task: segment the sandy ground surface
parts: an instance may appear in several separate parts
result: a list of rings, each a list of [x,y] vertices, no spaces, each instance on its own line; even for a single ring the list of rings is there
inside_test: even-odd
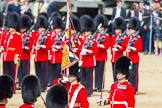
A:
[[[141,60],[139,67],[139,91],[137,95],[135,96],[136,100],[136,108],[162,108],[162,68],[162,57],[160,56],[150,55],[146,55],[140,54]],[[108,60],[106,65],[105,80],[105,88],[103,94],[103,98],[106,99],[109,95],[109,93],[107,92],[110,88],[110,86],[113,82],[112,77],[111,65],[110,60]],[[21,94],[20,90],[19,92],[18,90],[16,94],[14,94],[13,98],[9,100],[8,106],[11,108],[18,108],[18,106],[22,104]],[[96,104],[96,100],[99,99],[100,95],[100,93],[95,93],[94,91],[94,94],[90,97],[88,99],[90,104],[90,108],[110,108],[110,106],[99,106]],[[35,105],[36,107],[37,108],[45,108],[45,107],[41,98],[38,98],[38,100]],[[33,63],[31,67],[32,73],[33,75],[34,73],[34,67]],[[41,94],[45,99],[46,92]]]

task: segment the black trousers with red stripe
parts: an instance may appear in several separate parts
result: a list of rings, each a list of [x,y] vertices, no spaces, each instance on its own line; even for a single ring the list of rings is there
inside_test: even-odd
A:
[[[133,66],[128,80],[133,86],[135,90],[135,92],[138,92],[138,81],[139,81],[138,68],[139,64],[137,63],[138,64],[133,64]]]
[[[93,93],[93,67],[82,67],[81,74],[81,82],[85,87],[89,96]]]
[[[42,90],[46,90],[48,81],[48,61],[37,61],[39,62],[35,62],[35,69],[36,75],[37,75],[39,79],[41,84],[41,88]]]
[[[104,71],[105,61],[98,61],[96,62],[95,71],[95,88],[99,89],[100,91],[102,89],[103,77]]]
[[[30,60],[21,60],[20,63],[20,67],[18,69],[18,74],[19,84],[21,87],[22,81],[24,77],[25,76],[29,74],[30,74]]]

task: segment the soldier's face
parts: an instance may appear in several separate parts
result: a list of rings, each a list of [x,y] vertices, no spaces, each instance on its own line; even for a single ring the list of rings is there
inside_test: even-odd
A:
[[[121,73],[117,73],[117,77],[118,81],[125,79],[126,79],[126,75],[125,75]]]
[[[101,33],[104,31],[104,27],[102,27],[97,30]]]
[[[121,29],[115,29],[115,34],[119,35],[122,31]]]
[[[9,32],[11,33],[15,33],[16,31],[16,29],[14,28],[9,28]]]
[[[73,36],[77,34],[77,31],[75,30],[71,30],[72,37]]]
[[[87,39],[88,38],[92,35],[92,32],[90,31],[85,31],[85,35]]]
[[[132,35],[136,33],[136,30],[132,29],[129,29],[130,35]]]
[[[77,79],[75,76],[70,75],[69,78],[69,82],[71,83],[78,80]]]
[[[62,29],[60,28],[56,28],[55,30],[56,34],[59,34],[60,35],[62,31]]]

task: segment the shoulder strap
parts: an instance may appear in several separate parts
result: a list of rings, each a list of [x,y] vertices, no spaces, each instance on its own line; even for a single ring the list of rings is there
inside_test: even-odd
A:
[[[79,92],[83,86],[79,85],[75,91],[72,97],[69,108],[73,108],[74,105]]]

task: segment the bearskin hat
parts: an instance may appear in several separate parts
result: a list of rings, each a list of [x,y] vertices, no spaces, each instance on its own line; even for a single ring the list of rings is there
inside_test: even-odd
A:
[[[54,29],[57,28],[59,28],[64,29],[64,27],[65,29],[64,24],[61,18],[62,17],[57,16],[53,19],[53,23],[52,24]]]
[[[130,58],[126,56],[122,56],[118,58],[115,64],[115,73],[117,76],[117,73],[121,73],[126,75],[126,78],[127,80],[130,74],[130,71],[132,67],[130,66],[132,66],[132,62]]]
[[[38,14],[38,17],[42,15],[43,16],[47,18],[48,21],[48,14],[46,12],[42,12]]]
[[[21,25],[22,29],[29,29],[32,25],[31,18],[27,15],[22,15],[21,18]]]
[[[78,63],[75,63],[73,66],[69,67],[69,75],[77,77],[78,82],[80,82],[80,78],[79,69]]]
[[[38,78],[39,77],[37,77],[33,75],[28,75],[24,77],[22,83],[22,90],[21,88],[22,92],[22,98],[24,103],[31,103],[35,102],[36,98],[40,96],[41,94],[41,89],[40,82]]]
[[[21,27],[19,26],[21,26],[21,22],[19,14],[15,13],[17,12],[13,12],[9,14],[7,18],[7,24],[8,28],[15,28],[17,32],[19,32]]]
[[[60,84],[56,84],[58,85],[54,85],[47,91],[46,100],[46,108],[65,108],[66,104],[67,106],[68,100],[68,93],[64,86]]]
[[[140,27],[140,23],[138,18],[136,17],[132,17],[129,22],[128,24],[128,28],[131,29],[133,29],[137,31]]]
[[[82,30],[81,29],[81,24],[79,19],[76,15],[72,14],[71,15],[72,25],[72,29],[74,29],[78,31]]]
[[[57,12],[55,12],[55,11],[51,13],[50,18],[50,19],[54,19],[56,17],[60,17],[61,19],[61,15]]]
[[[96,26],[95,28],[95,24],[92,18],[88,15],[84,15],[80,17],[81,27],[81,31],[86,32],[84,31],[88,31],[95,32]]]
[[[3,12],[0,12],[0,27],[4,26],[3,25],[4,15],[3,17]]]
[[[28,15],[30,18],[33,26],[34,22],[34,17],[32,13],[28,11],[26,11],[26,13],[25,11],[23,15]]]
[[[6,75],[1,75],[0,78],[0,100],[4,98],[11,98],[13,95],[14,88],[13,84],[14,84],[13,80],[10,76]]]
[[[43,15],[39,15],[37,21],[36,26],[37,24],[37,28],[47,28],[48,26],[48,19]]]
[[[121,29],[123,32],[126,28],[126,24],[125,20],[121,17],[117,17],[119,18],[116,18],[113,24],[113,28],[116,29]]]
[[[94,20],[95,22],[96,27],[97,26],[101,24],[103,25],[101,27],[107,28],[108,26],[108,19],[106,18],[107,17],[101,14],[97,14],[99,15],[96,15]]]

